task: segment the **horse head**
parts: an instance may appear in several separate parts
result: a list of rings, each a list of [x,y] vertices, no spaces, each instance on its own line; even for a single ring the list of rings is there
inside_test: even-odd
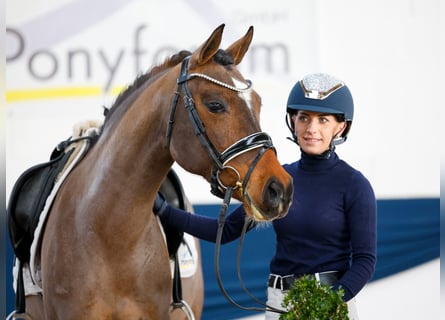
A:
[[[233,190],[233,197],[243,202],[246,212],[250,218],[259,221],[270,220],[284,216],[287,212],[291,202],[293,191],[292,179],[280,165],[270,137],[260,129],[260,120],[261,98],[252,87],[252,83],[243,76],[237,68],[247,52],[253,37],[253,27],[241,38],[233,43],[225,50],[220,49],[224,25],[220,25],[201,46],[176,67],[178,88],[170,110],[170,123],[168,129],[168,145],[172,158],[187,171],[203,176],[212,184],[212,193],[222,198],[227,189]]]

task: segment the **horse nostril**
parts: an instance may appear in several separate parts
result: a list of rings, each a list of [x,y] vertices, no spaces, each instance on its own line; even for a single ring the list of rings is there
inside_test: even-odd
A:
[[[270,219],[281,218],[287,215],[288,210],[290,205],[291,205],[293,192],[293,184],[291,183],[285,187],[280,181],[272,178],[269,181],[263,195],[263,204],[265,209],[263,213],[266,219]]]
[[[273,180],[271,181],[270,181],[266,189],[265,188],[265,193],[264,197],[265,203],[269,209],[274,210],[278,209],[280,206],[282,197],[284,192],[282,184],[274,180]]]

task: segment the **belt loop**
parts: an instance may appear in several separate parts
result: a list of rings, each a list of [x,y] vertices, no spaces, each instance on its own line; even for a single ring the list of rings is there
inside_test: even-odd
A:
[[[283,278],[284,277],[280,276],[280,290],[283,291],[284,287]]]
[[[316,280],[319,282],[320,282],[320,273],[315,273],[314,275]]]
[[[273,288],[276,288],[277,286],[277,282],[279,278],[277,277],[279,276],[275,276],[274,279]]]

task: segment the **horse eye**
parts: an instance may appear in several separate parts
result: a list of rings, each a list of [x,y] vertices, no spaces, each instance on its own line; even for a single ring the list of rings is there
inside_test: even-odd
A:
[[[224,104],[220,103],[222,102],[215,101],[211,101],[213,102],[207,102],[206,105],[208,109],[212,112],[222,112],[226,109]]]

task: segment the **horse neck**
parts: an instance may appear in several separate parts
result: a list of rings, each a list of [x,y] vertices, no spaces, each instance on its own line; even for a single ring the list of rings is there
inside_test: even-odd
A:
[[[166,129],[168,121],[169,99],[157,99],[157,102],[153,102],[153,95],[170,97],[173,90],[162,94],[157,87],[149,87],[136,94],[139,95],[122,115],[120,120],[105,129],[102,136],[103,141],[100,145],[101,151],[100,161],[103,163],[101,176],[108,177],[110,184],[114,181],[123,181],[126,187],[121,190],[120,197],[130,197],[145,202],[151,198],[152,200],[173,163],[173,160],[168,149],[166,135]]]

